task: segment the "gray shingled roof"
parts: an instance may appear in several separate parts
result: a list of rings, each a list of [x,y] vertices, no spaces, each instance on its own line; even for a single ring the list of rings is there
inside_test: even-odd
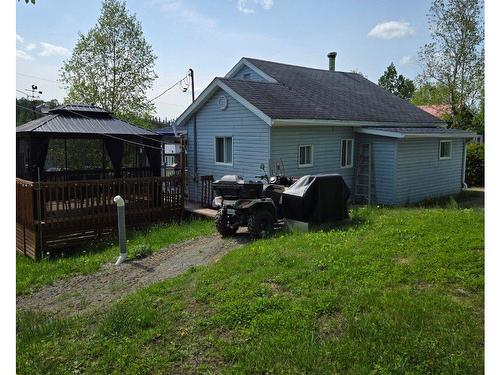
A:
[[[146,129],[132,125],[124,121],[112,117],[110,113],[98,107],[82,105],[66,105],[50,111],[48,115],[31,121],[16,128],[16,133],[63,133],[86,134],[142,135],[145,136],[158,136],[158,134]]]
[[[245,59],[276,80],[278,83],[257,82],[253,81],[218,78],[245,99],[273,119],[311,119],[357,121],[435,124],[444,124],[441,120],[392,94],[357,73],[350,73],[309,68],[284,64],[249,58]]]

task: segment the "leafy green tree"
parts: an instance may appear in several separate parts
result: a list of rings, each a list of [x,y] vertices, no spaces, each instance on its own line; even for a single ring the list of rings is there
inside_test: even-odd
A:
[[[154,104],[147,100],[146,93],[152,86],[157,76],[154,70],[154,64],[156,59],[151,46],[145,39],[140,22],[127,11],[125,2],[117,0],[103,0],[101,13],[95,26],[85,35],[80,34],[70,59],[66,61],[60,71],[60,78],[68,90],[67,102],[78,102],[93,103],[118,115],[132,115],[141,117],[148,116],[154,111]]]
[[[438,83],[434,84],[432,83],[424,82],[418,86],[413,95],[410,101],[415,105],[434,105],[449,104],[449,98],[448,91],[446,86]]]
[[[391,61],[391,63],[387,68],[382,76],[378,79],[378,85],[384,88],[393,94],[398,96],[403,99],[409,101],[413,94],[415,90],[415,86],[412,80],[405,78],[402,74],[398,75],[395,65]]]
[[[484,6],[482,0],[433,0],[428,15],[428,22],[431,35],[431,41],[419,50],[419,62],[423,66],[422,81],[435,83],[446,87],[451,107],[453,127],[463,127],[462,121],[464,111],[472,111],[477,107],[481,89],[484,85],[484,19],[483,10]]]

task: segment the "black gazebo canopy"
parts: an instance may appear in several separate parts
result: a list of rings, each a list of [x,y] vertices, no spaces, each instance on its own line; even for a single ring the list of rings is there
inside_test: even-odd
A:
[[[16,171],[17,177],[28,179],[33,181],[37,179],[39,169],[43,179],[44,171],[50,140],[61,139],[65,141],[72,139],[101,139],[103,143],[103,161],[105,152],[112,164],[114,177],[119,178],[122,174],[122,164],[124,156],[124,149],[126,145],[134,145],[145,151],[151,174],[158,177],[161,172],[161,149],[160,144],[161,136],[155,132],[135,126],[114,117],[111,113],[93,105],[79,104],[68,104],[56,108],[49,111],[48,115],[31,121],[16,128]],[[67,170],[67,159],[66,164],[65,170]],[[67,155],[65,151],[65,159]]]

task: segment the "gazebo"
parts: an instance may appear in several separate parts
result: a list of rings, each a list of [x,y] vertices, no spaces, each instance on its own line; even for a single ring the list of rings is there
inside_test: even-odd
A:
[[[16,200],[17,204],[16,223],[16,250],[37,259],[46,251],[79,244],[113,230],[116,225],[116,209],[113,203],[113,197],[120,194],[126,201],[126,221],[128,225],[142,225],[152,221],[165,220],[181,216],[183,209],[184,181],[184,167],[179,168],[178,174],[166,177],[161,174],[161,136],[155,132],[135,126],[114,117],[111,113],[93,105],[69,104],[52,109],[47,115],[29,122],[16,128]]]

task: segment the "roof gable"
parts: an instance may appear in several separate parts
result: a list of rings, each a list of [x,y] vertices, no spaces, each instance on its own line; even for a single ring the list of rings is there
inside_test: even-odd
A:
[[[239,72],[245,67],[250,69],[257,75],[263,79],[261,80],[273,83],[278,83],[277,80],[270,76],[268,74],[257,67],[246,58],[242,58],[226,75],[224,78],[234,79]]]

